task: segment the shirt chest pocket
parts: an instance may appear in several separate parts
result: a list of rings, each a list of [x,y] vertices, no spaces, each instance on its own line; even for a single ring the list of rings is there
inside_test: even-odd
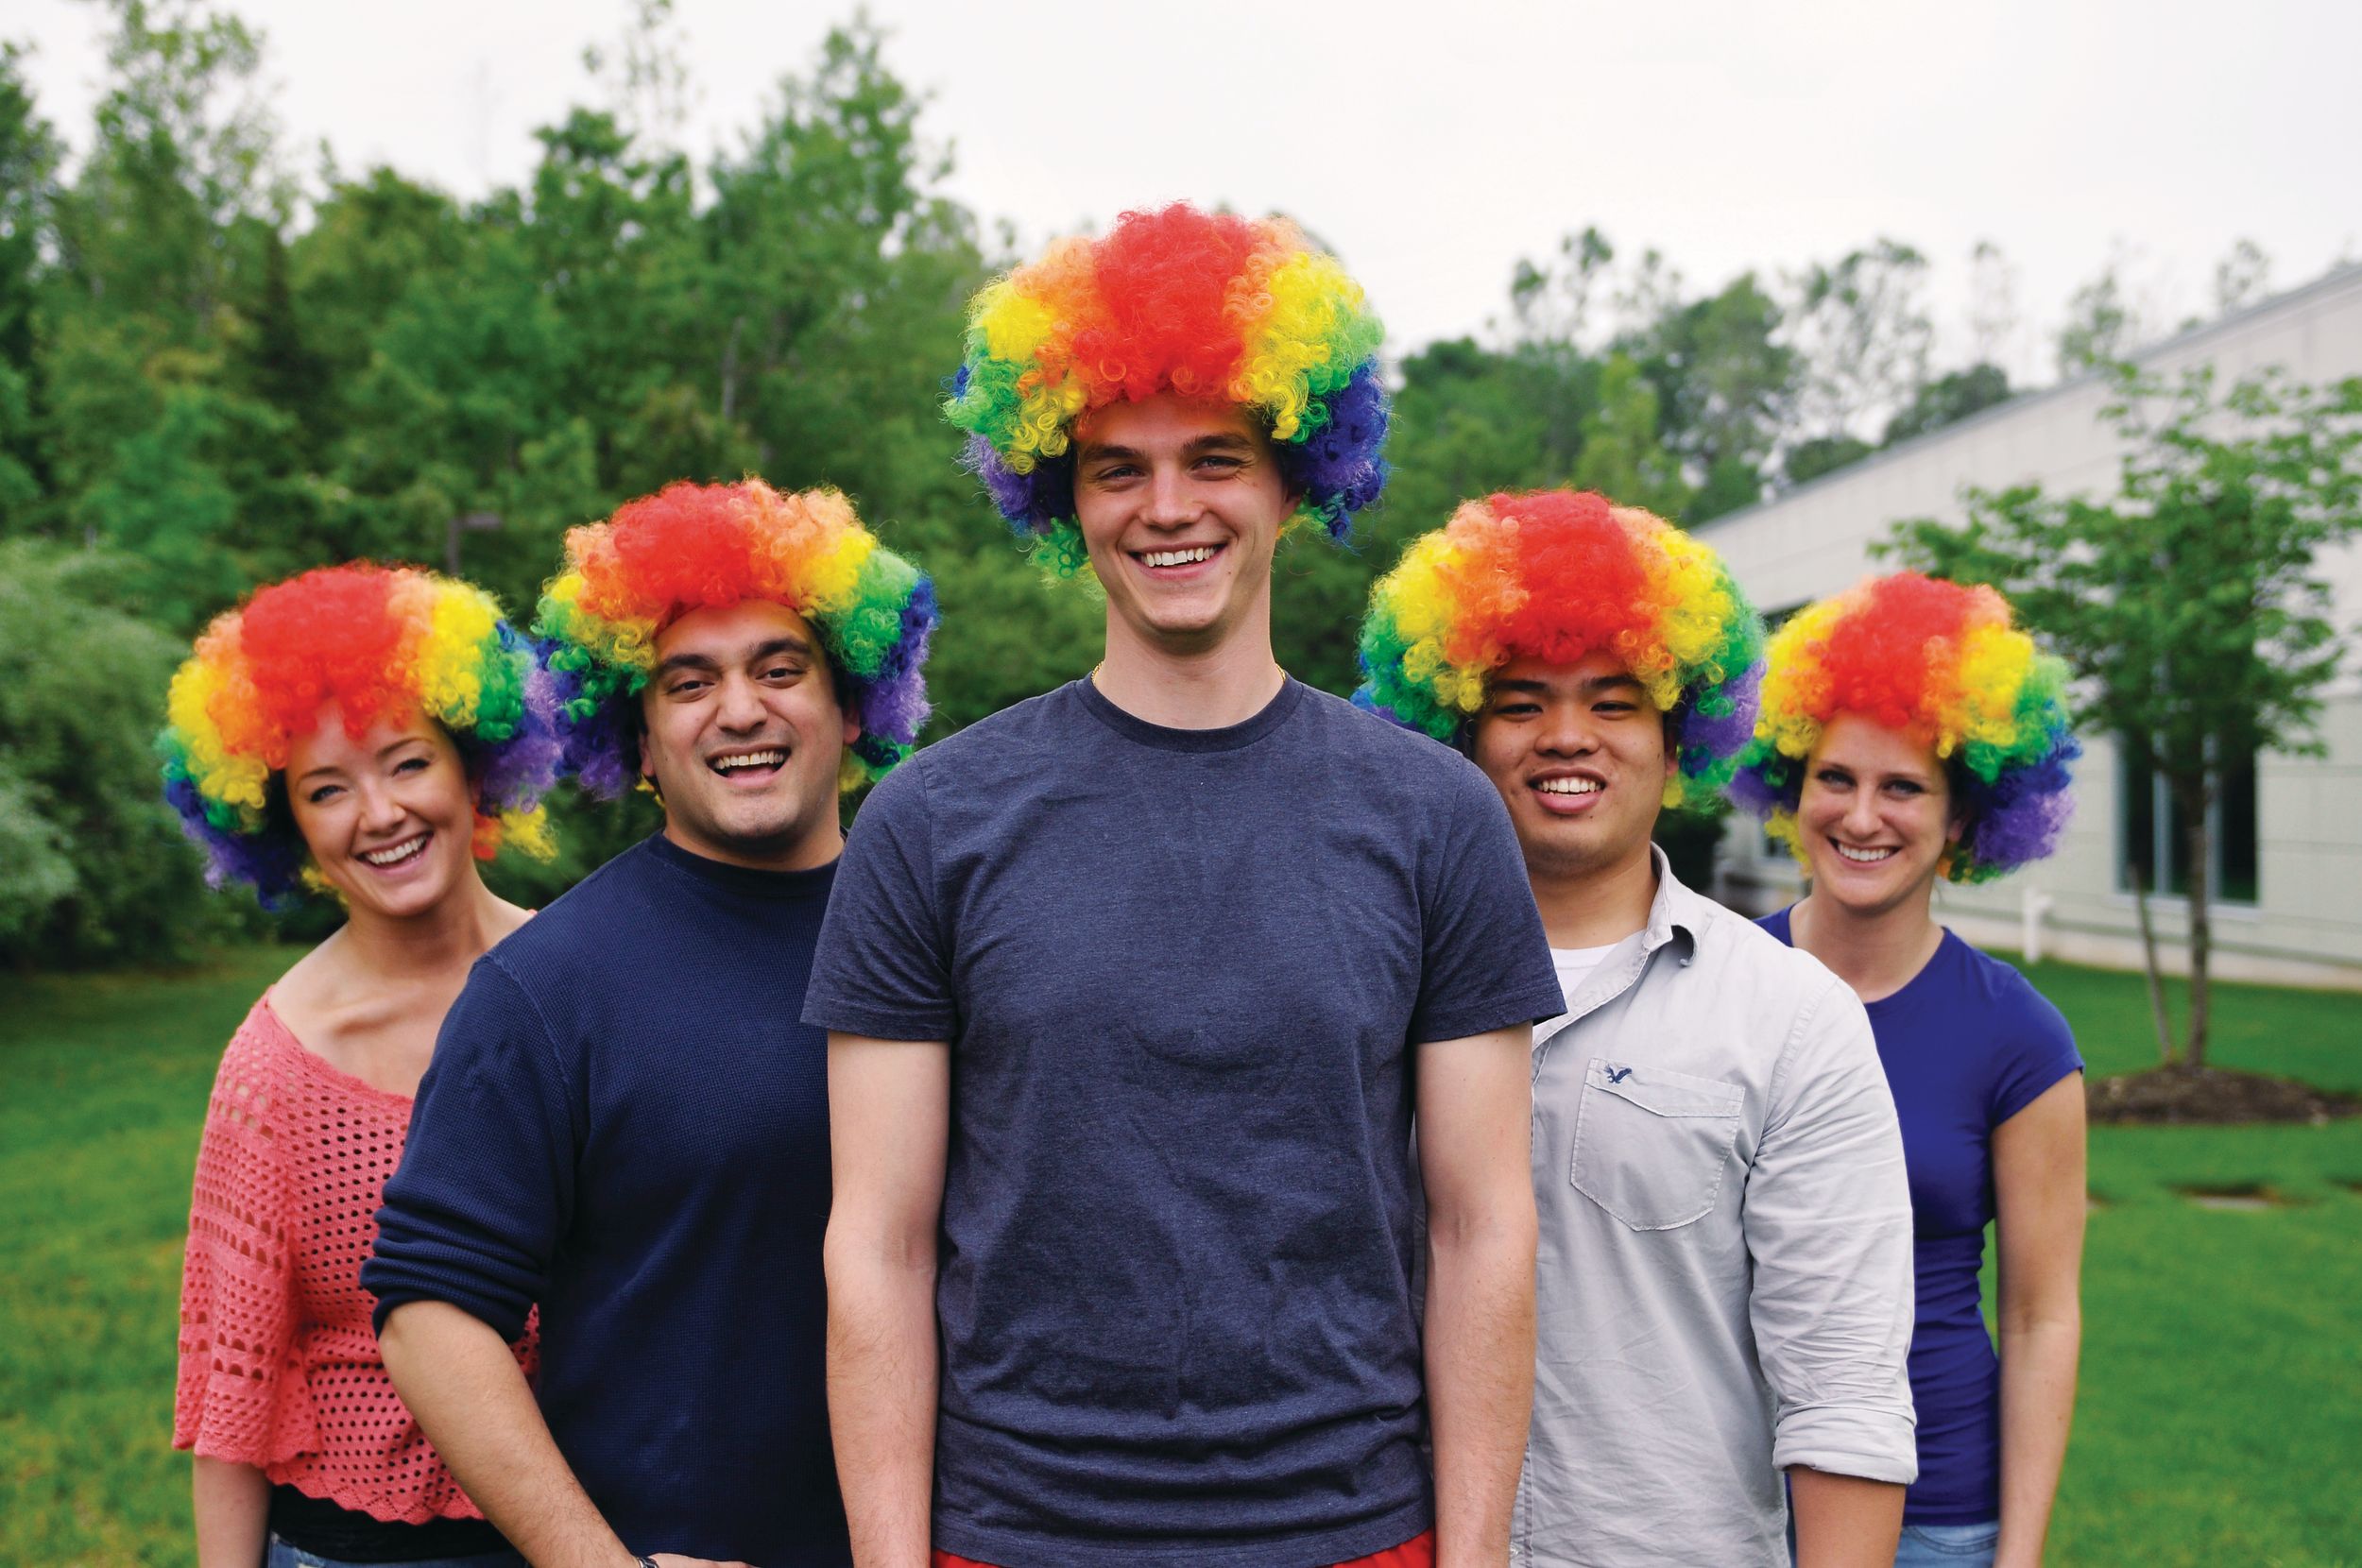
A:
[[[1694,1222],[1711,1211],[1719,1199],[1739,1127],[1745,1091],[1737,1084],[1595,1058],[1587,1062],[1572,1142],[1570,1180],[1573,1186],[1631,1229],[1642,1231],[1672,1229]]]

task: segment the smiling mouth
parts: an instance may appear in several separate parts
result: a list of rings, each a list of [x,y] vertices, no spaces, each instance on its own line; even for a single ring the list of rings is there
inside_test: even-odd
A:
[[[1208,545],[1159,551],[1134,552],[1134,558],[1152,570],[1165,570],[1193,566],[1211,559],[1222,551],[1222,545]]]
[[[374,868],[386,869],[404,864],[421,856],[433,835],[430,829],[400,844],[377,850],[361,852],[358,858]]]
[[[1855,863],[1865,864],[1878,863],[1891,857],[1898,852],[1895,847],[1863,848],[1844,844],[1831,839],[1832,845],[1842,859]]]
[[[1566,796],[1592,795],[1604,790],[1604,784],[1599,780],[1581,777],[1562,777],[1541,780],[1533,786],[1541,793]]]
[[[707,765],[710,771],[726,778],[762,776],[770,775],[784,766],[788,754],[783,748],[770,748],[707,758]]]

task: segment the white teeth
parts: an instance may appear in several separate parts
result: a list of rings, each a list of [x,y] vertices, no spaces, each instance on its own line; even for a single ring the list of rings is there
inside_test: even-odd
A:
[[[1186,550],[1146,553],[1142,557],[1150,567],[1168,567],[1191,564],[1208,559],[1215,554],[1215,548],[1208,546]]]
[[[726,773],[742,768],[783,765],[787,756],[784,752],[775,750],[738,755],[713,759],[710,764],[716,771]]]
[[[1543,793],[1572,795],[1597,793],[1603,789],[1603,785],[1598,781],[1585,778],[1569,777],[1548,779],[1541,782],[1535,787]]]
[[[362,853],[360,857],[368,863],[383,867],[400,863],[422,852],[427,843],[427,835],[420,836],[405,843],[384,850]]]
[[[1859,849],[1840,844],[1835,846],[1841,857],[1852,861],[1868,863],[1879,861],[1891,857],[1897,851],[1892,847]]]

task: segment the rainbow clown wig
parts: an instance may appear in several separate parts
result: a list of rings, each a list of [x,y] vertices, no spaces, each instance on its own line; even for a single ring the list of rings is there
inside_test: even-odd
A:
[[[262,589],[211,623],[170,683],[166,727],[159,738],[167,798],[207,857],[211,883],[249,882],[265,907],[280,907],[305,886],[322,887],[285,801],[282,775],[293,741],[315,731],[328,704],[337,705],[346,732],[357,738],[380,722],[430,718],[454,739],[476,793],[473,853],[488,861],[505,844],[545,860],[555,851],[539,799],[554,781],[559,762],[554,686],[489,595],[471,585],[416,569],[356,563],[313,571]]]
[[[672,484],[658,494],[625,503],[608,521],[569,531],[563,570],[545,588],[535,628],[559,686],[568,767],[593,794],[618,795],[638,777],[639,695],[655,672],[659,633],[686,613],[759,599],[781,604],[808,621],[821,639],[841,704],[859,720],[861,734],[845,755],[839,788],[848,791],[882,776],[910,753],[928,713],[921,666],[938,616],[933,584],[915,565],[881,545],[833,489],[784,494],[752,479],[735,485]]]
[[[2069,764],[2081,751],[2070,729],[2065,702],[2066,668],[2011,624],[2009,605],[1997,592],[1904,572],[1869,580],[1795,614],[1772,639],[1760,718],[1731,793],[1802,856],[1796,815],[1807,760],[1831,717],[1850,712],[1904,733],[1944,763],[1966,828],[1941,865],[1955,882],[1982,882],[2052,853],[2071,809]]]
[[[966,458],[1018,536],[1039,539],[1039,557],[1059,577],[1079,572],[1087,558],[1074,515],[1071,435],[1081,416],[1121,400],[1139,401],[1166,392],[1249,408],[1263,421],[1298,503],[1294,520],[1311,519],[1340,543],[1349,537],[1353,515],[1380,494],[1388,406],[1376,358],[1384,333],[1360,288],[1334,257],[1315,249],[1288,219],[1252,220],[1175,204],[1155,212],[1127,212],[1103,239],[1069,238],[982,290],[971,303],[965,355],[946,407],[951,423],[969,434]]]
[[[1376,584],[1359,641],[1365,680],[1353,700],[1408,727],[1464,746],[1495,671],[1519,656],[1570,664],[1601,650],[1617,656],[1668,717],[1676,767],[1664,793],[1668,807],[1692,803],[1728,781],[1753,729],[1763,647],[1761,622],[1714,551],[1644,509],[1615,506],[1599,494],[1556,490],[1494,496],[1463,503],[1446,527],[1414,539],[1396,567]]]

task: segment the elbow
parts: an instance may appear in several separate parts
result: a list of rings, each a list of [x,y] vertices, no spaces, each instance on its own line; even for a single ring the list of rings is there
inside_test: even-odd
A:
[[[932,1288],[937,1263],[937,1240],[934,1224],[881,1223],[839,1207],[830,1217],[823,1239],[823,1272],[830,1293],[857,1292],[899,1282],[916,1282]]]

